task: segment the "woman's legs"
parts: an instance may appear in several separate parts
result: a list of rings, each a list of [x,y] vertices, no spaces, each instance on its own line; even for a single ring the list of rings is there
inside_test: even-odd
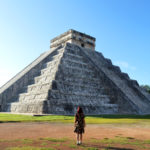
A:
[[[77,144],[81,144],[82,142],[82,136],[83,138],[82,133],[81,134],[77,133]]]
[[[79,144],[79,133],[77,133],[77,144]]]
[[[79,140],[81,144],[82,142],[82,134],[83,133],[79,134]]]

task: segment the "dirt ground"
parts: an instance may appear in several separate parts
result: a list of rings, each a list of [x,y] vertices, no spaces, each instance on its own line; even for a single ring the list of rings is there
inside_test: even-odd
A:
[[[18,139],[23,138],[21,139],[27,138],[31,138],[31,139],[43,137],[64,138],[62,137],[75,138],[75,133],[73,132],[74,128],[73,124],[50,123],[37,123],[33,122],[31,123],[0,123],[0,139]],[[110,138],[114,137],[118,135],[121,135],[125,137],[132,137],[138,139],[150,139],[150,124],[149,126],[131,125],[114,125],[110,124],[102,125],[88,124],[90,125],[86,125],[84,137],[84,139],[96,138],[97,139]]]
[[[74,129],[73,124],[53,123],[42,122],[42,123],[37,122],[34,122],[30,123],[0,123],[0,139],[6,140],[25,139],[36,139],[49,137],[52,138],[67,138],[71,139],[75,142],[76,136],[74,132],[73,131]],[[116,136],[127,137],[131,137],[135,139],[144,140],[150,140],[150,125],[129,125],[109,124],[98,125],[94,124],[88,124],[85,129],[85,133],[83,137],[85,141],[93,139],[94,139],[115,138]],[[138,149],[126,145],[125,147],[124,145],[124,150]],[[4,147],[9,146],[7,145],[11,143],[0,143],[0,146]],[[65,146],[63,149],[63,145],[61,145],[61,150],[67,150]],[[120,148],[116,148],[116,149],[117,150],[123,150]],[[38,144],[39,143],[35,143],[34,145]],[[15,145],[19,146],[16,143]],[[114,150],[115,148],[111,148]],[[103,145],[100,146],[103,147]],[[9,145],[12,146],[14,145]],[[87,145],[90,146],[92,145]]]

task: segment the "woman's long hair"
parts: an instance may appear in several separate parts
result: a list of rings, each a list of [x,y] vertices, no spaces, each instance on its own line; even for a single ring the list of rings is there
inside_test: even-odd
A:
[[[83,114],[83,111],[81,107],[79,106],[78,105],[77,111],[77,115],[79,115]]]

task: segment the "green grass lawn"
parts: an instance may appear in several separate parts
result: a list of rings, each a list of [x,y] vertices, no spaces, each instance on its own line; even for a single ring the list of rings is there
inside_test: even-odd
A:
[[[85,121],[86,119],[86,123],[91,124],[107,124],[118,123],[122,124],[127,123],[127,124],[136,123],[150,123],[150,115],[100,115],[96,116],[86,116]],[[7,114],[1,113],[0,116],[0,123],[9,122],[52,122],[69,123],[73,123],[74,121],[74,116],[69,116],[57,115],[39,116],[24,115],[14,114]]]
[[[3,147],[4,150],[53,150],[64,149],[62,150],[68,149],[72,150],[76,149],[81,150],[121,150],[132,150],[136,149],[145,150],[150,149],[150,140],[139,140],[134,138],[128,137],[122,137],[118,136],[110,139],[109,138],[99,139],[92,139],[84,140],[84,142],[82,145],[78,146],[76,145],[76,141],[72,139],[66,138],[48,138],[30,139],[25,139],[7,140],[0,140],[0,146]]]

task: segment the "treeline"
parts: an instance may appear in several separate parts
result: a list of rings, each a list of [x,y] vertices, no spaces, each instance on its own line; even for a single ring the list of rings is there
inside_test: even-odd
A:
[[[141,85],[141,87],[145,89],[149,94],[150,92],[150,86],[148,85]]]

